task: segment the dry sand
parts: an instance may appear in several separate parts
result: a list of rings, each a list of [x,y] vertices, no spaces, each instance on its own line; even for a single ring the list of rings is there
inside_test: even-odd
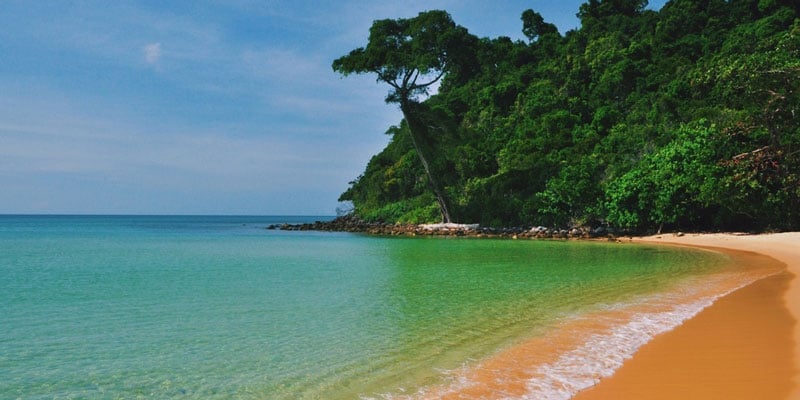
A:
[[[634,239],[634,241],[716,248],[738,257],[750,258],[750,263],[779,262],[786,265],[787,272],[764,279],[726,296],[675,330],[659,336],[643,347],[612,376],[575,397],[579,400],[604,399],[800,399],[800,325],[800,282],[796,278],[800,273],[800,232],[790,233],[755,235],[723,234],[692,234],[680,236],[669,234]]]

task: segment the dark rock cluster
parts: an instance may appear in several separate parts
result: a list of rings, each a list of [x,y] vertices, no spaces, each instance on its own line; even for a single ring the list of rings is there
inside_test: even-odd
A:
[[[586,227],[558,228],[553,228],[541,226],[531,227],[513,227],[501,228],[483,227],[472,225],[439,226],[431,225],[394,224],[379,222],[366,222],[353,215],[347,215],[328,221],[318,221],[313,223],[270,225],[266,229],[277,229],[289,231],[310,231],[351,232],[390,236],[452,236],[520,239],[577,239],[602,238],[615,239],[615,233],[612,229],[604,227],[590,228]]]

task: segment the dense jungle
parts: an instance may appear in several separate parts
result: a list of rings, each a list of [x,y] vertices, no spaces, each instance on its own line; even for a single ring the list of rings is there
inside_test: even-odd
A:
[[[520,27],[527,40],[476,37],[441,10],[424,11],[414,18],[374,21],[366,45],[334,61],[333,69],[342,74],[370,74],[390,90],[385,101],[400,106],[404,119],[386,129],[391,140],[341,195],[340,201],[352,202],[353,213],[364,220],[402,223],[445,222],[479,223],[486,226],[608,226],[631,231],[692,230],[800,230],[800,1],[785,0],[669,0],[659,11],[648,9],[646,0],[589,0],[576,11],[582,25],[563,34],[534,10],[521,10]]]

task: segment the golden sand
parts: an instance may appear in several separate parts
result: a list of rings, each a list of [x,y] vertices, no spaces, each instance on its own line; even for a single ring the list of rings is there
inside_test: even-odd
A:
[[[785,268],[785,263],[763,254],[728,249],[721,251],[727,254],[733,265],[745,275],[726,275],[692,295],[701,298],[733,291],[675,330],[659,335],[645,345],[612,376],[601,380],[599,384],[578,394],[578,399],[782,399],[788,397],[794,386],[792,379],[796,372],[793,360],[794,315],[790,313],[784,303],[784,298],[789,289],[792,276]],[[549,334],[518,343],[467,369],[455,373],[453,382],[429,388],[423,393],[407,396],[413,399],[484,399],[523,398],[531,395],[529,383],[542,379],[536,366],[551,365],[568,352],[579,347],[591,335],[609,333],[610,329],[634,315],[646,315],[665,311],[658,303],[644,303],[619,309],[606,309],[561,324]],[[742,279],[756,282],[740,289]]]
[[[800,318],[800,285],[794,277],[800,274],[800,232],[770,235],[666,235],[635,239],[631,241],[700,247],[723,252],[756,282],[737,290],[738,284],[719,281],[707,288],[716,294],[734,290],[675,329],[659,335],[644,345],[612,375],[573,398],[580,400],[603,399],[677,399],[681,400],[744,399],[800,399],[797,381],[800,356],[800,331],[796,323]],[[429,388],[423,393],[406,397],[416,399],[490,399],[523,398],[530,395],[528,383],[539,378],[535,366],[553,363],[566,352],[579,346],[589,333],[606,331],[615,319],[615,310],[607,310],[564,323],[551,334],[530,339],[506,349],[473,367],[457,373],[452,383]],[[632,314],[652,312],[643,303],[638,310],[621,310],[621,319]]]
[[[724,297],[689,321],[672,331],[659,336],[643,347],[611,377],[576,396],[576,400],[606,399],[800,399],[800,391],[797,383],[800,370],[800,331],[796,322],[800,319],[800,285],[795,277],[800,274],[800,232],[768,235],[744,235],[722,234],[677,236],[666,235],[635,239],[639,241],[677,244],[702,247],[711,246],[729,251],[744,250],[768,256],[786,265],[787,272],[764,279]],[[769,262],[752,253],[751,263]]]

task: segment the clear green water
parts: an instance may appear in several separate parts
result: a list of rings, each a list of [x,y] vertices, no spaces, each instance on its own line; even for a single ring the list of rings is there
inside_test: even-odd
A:
[[[442,379],[442,371],[457,368],[526,337],[537,335],[561,319],[658,291],[687,277],[711,273],[725,265],[723,256],[684,250],[600,243],[456,239],[398,239],[334,233],[270,231],[263,228],[271,223],[303,221],[281,217],[152,217],[0,216],[0,398],[49,399],[53,398],[334,399],[413,391]]]

